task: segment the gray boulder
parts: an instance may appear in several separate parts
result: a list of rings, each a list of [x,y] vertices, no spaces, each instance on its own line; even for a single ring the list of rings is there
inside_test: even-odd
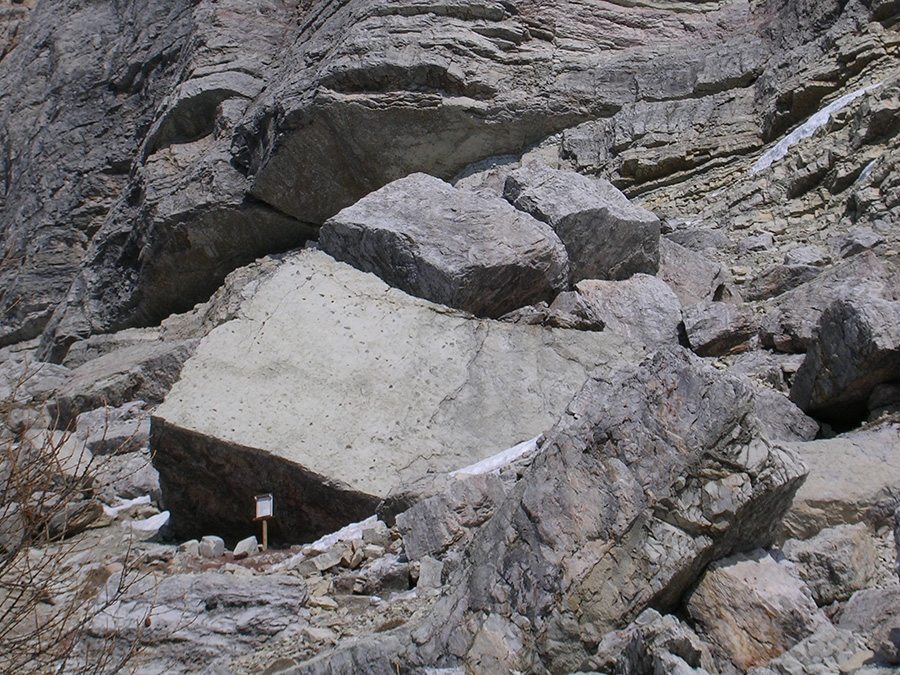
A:
[[[147,447],[122,455],[104,456],[98,464],[94,479],[93,488],[98,497],[106,503],[113,504],[120,499],[134,499],[148,494],[155,503],[161,503],[161,493],[158,473],[152,465],[150,451]]]
[[[806,415],[782,393],[773,390],[765,386],[758,386],[756,390],[754,409],[756,414],[760,419],[760,427],[770,440],[791,441],[811,441],[819,434],[820,426],[818,422]]]
[[[873,540],[868,528],[865,524],[839,526],[823,530],[813,538],[804,541],[791,539],[783,544],[782,549],[786,557],[796,564],[801,577],[810,589],[814,599],[819,606],[825,606],[837,601],[846,601],[855,592],[867,587],[875,577],[877,556]]]
[[[685,333],[692,350],[700,356],[720,356],[745,351],[749,348],[751,339],[757,334],[757,324],[753,312],[746,308],[723,302],[704,301],[682,308]]]
[[[801,354],[788,354],[761,349],[746,352],[737,356],[729,370],[733,372],[743,374],[763,382],[773,389],[788,394],[793,378],[805,357]]]
[[[577,173],[552,169],[538,162],[532,162],[506,176],[503,196],[517,208],[550,225],[565,246],[569,260],[569,280],[572,285],[583,279],[626,279],[636,273],[655,274],[659,267],[659,248],[660,226],[659,219],[648,211],[631,203],[622,193],[605,180],[588,178]]]
[[[860,672],[852,664],[857,661],[861,662],[869,660],[873,653],[867,649],[864,641],[860,636],[846,629],[837,628],[828,622],[818,628],[816,632],[802,640],[782,655],[769,661],[765,667],[751,668],[747,675],[823,675],[827,673],[841,673]]]
[[[900,412],[900,384],[890,383],[875,386],[870,395],[867,404],[869,414],[868,421],[875,421],[881,417],[887,415],[895,414]]]
[[[549,305],[542,303],[518,309],[503,316],[501,320],[516,323],[582,330],[601,331],[605,328],[605,323],[594,306],[585,299],[580,293],[573,291],[560,293],[555,300]]]
[[[255,494],[274,493],[276,518],[270,524],[271,539],[310,540],[370,515],[393,487],[428,473],[453,471],[496,454],[551,427],[590,374],[598,366],[621,368],[640,359],[636,349],[612,334],[552,329],[480,320],[410,296],[319,251],[306,250],[286,258],[276,272],[262,281],[236,318],[217,327],[203,341],[179,381],[154,416],[151,444],[172,526],[184,538],[208,532],[226,532],[237,538],[258,532],[248,516]]]
[[[900,578],[900,506],[894,511],[894,523],[893,528],[896,554],[894,570]]]
[[[867,402],[874,388],[879,384],[900,379],[900,301],[891,301],[871,296],[864,290],[832,303],[822,314],[810,342],[806,358],[801,366],[791,389],[791,398],[803,410],[816,416],[842,422],[864,419],[867,414]]]
[[[145,405],[144,401],[133,401],[117,408],[107,406],[80,414],[76,420],[76,435],[94,455],[121,454],[133,451],[149,444],[150,424],[150,414],[144,410]]]
[[[441,557],[452,545],[463,550],[471,539],[474,529],[486,522],[494,513],[506,494],[499,477],[489,474],[467,477],[452,481],[448,488],[438,494],[423,500],[397,516],[396,523],[404,541],[404,549],[410,560],[419,560],[428,556]]]
[[[760,337],[764,345],[782,352],[805,352],[810,344],[814,331],[823,312],[836,300],[846,294],[865,293],[875,297],[882,295],[886,286],[891,284],[889,273],[873,253],[865,253],[822,273],[814,279],[778,296],[772,309],[761,323]]]
[[[724,300],[726,295],[726,276],[722,267],[699,254],[664,237],[660,241],[660,263],[658,276],[668,284],[678,297],[683,306],[691,305],[703,301]]]
[[[143,647],[130,665],[139,669],[178,674],[216,671],[217,665],[258,648],[288,627],[305,623],[302,615],[309,595],[305,581],[289,573],[241,576],[214,572],[204,572],[199,574],[148,575],[134,580],[118,598],[114,594],[122,575],[114,573],[98,598],[98,612],[87,625],[88,644],[97,648],[101,644],[118,651],[129,649],[137,638]],[[102,606],[107,597],[117,599],[108,607]]]
[[[55,392],[56,425],[63,428],[74,423],[79,414],[106,406],[119,407],[130,401],[139,399],[151,404],[160,403],[178,379],[185,361],[190,357],[197,345],[196,341],[179,341],[171,342],[159,341],[154,343],[138,344],[105,354],[82,365],[72,371],[69,380]]]
[[[693,620],[702,627],[703,634],[717,645],[738,668],[744,671],[755,665],[762,665],[785,652],[829,622],[816,606],[807,587],[802,582],[792,564],[783,559],[777,560],[761,549],[749,554],[739,554],[718,561],[710,566],[686,600],[686,607]]]
[[[366,272],[372,272],[391,285],[416,296],[482,316],[497,317],[519,307],[541,301],[549,301],[566,288],[568,269],[565,249],[549,227],[514,209],[501,199],[491,199],[455,188],[441,180],[424,174],[413,174],[377,190],[328,220],[321,228],[319,247],[334,257]]]
[[[677,675],[708,672],[703,666],[715,673],[709,646],[700,639],[692,629],[671,615],[662,615],[654,609],[647,609],[625,628],[604,636],[595,654],[587,659],[581,666],[581,670],[587,672],[621,673],[632,675],[639,673],[660,673]]]
[[[620,281],[583,280],[575,287],[592,311],[605,324],[605,330],[647,345],[650,349],[679,344],[679,327],[682,321],[681,307],[677,297],[663,280],[643,274],[636,274],[629,279]]]
[[[887,423],[873,428],[846,433],[836,438],[789,444],[809,468],[809,476],[798,492],[793,505],[784,522],[784,538],[809,539],[823,529],[844,524],[867,523],[876,530],[892,523],[893,512],[900,497],[900,468],[894,460],[900,448],[900,439],[895,428]]]
[[[838,624],[841,629],[849,630],[864,637],[869,648],[877,654],[879,661],[896,666],[900,665],[900,586],[892,586],[861,590],[854,594],[843,608]]]
[[[750,301],[764,300],[775,297],[795,288],[815,278],[822,273],[821,267],[812,265],[784,265],[770,266],[744,287],[742,294],[745,300]]]
[[[529,470],[495,514],[477,533],[466,554],[469,564],[450,593],[438,602],[428,622],[414,629],[414,663],[431,664],[450,651],[468,664],[483,663],[475,672],[488,672],[480,657],[487,643],[504,646],[494,653],[493,672],[528,669],[539,658],[550,671],[573,672],[587,657],[583,644],[600,642],[604,635],[633,621],[648,606],[673,607],[708,563],[739,546],[770,541],[805,472],[791,454],[756,437],[751,384],[708,367],[685,350],[662,349],[634,370],[597,372],[576,397]]]

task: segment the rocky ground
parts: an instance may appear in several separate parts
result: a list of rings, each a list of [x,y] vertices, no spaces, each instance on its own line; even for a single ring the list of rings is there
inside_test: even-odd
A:
[[[2,225],[0,395],[2,460],[0,668],[7,672],[104,672],[122,661],[135,673],[387,673],[882,674],[900,669],[900,588],[896,568],[900,478],[900,40],[897,2],[660,2],[439,0],[268,2],[39,2],[0,3],[0,221]],[[254,496],[274,495],[269,551],[260,550]]]

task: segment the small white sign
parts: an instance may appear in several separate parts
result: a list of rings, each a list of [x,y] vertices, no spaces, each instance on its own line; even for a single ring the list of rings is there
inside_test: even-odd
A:
[[[256,520],[260,520],[274,517],[273,516],[273,504],[274,502],[272,494],[256,495],[255,497],[256,503]]]

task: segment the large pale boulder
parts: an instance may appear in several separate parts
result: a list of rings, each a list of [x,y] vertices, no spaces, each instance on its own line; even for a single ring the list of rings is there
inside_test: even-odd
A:
[[[570,282],[574,284],[583,279],[625,279],[636,273],[655,274],[659,267],[659,248],[660,226],[659,219],[649,211],[631,203],[624,195],[606,180],[589,178],[573,172],[552,169],[538,162],[532,162],[506,176],[503,196],[517,208],[550,225],[565,246],[570,262]]]
[[[686,607],[694,621],[701,626],[705,636],[717,644],[725,655],[739,668],[744,671],[753,666],[763,666],[771,659],[780,655],[827,623],[827,619],[817,608],[808,589],[800,579],[794,566],[786,560],[778,561],[764,551],[759,550],[749,554],[740,554],[718,561],[709,567],[687,600]]]
[[[389,284],[413,295],[483,316],[498,317],[519,307],[541,301],[549,301],[566,288],[568,267],[565,249],[550,228],[498,198],[487,198],[471,192],[457,189],[441,180],[425,174],[413,174],[377,190],[328,220],[321,229],[319,247],[331,255],[363,271],[374,273]]]
[[[891,524],[893,511],[900,497],[900,468],[896,460],[900,447],[900,435],[895,424],[883,424],[874,428],[847,433],[835,438],[789,444],[809,468],[809,476],[798,492],[793,505],[784,522],[784,536],[807,540],[823,529],[844,524],[852,524],[864,521],[877,528]]]
[[[271,492],[275,497],[275,517],[269,530],[273,538],[313,538],[373,513],[378,502],[395,486],[431,471],[450,472],[502,451],[551,427],[592,370],[599,366],[622,368],[638,359],[634,347],[612,334],[552,329],[478,320],[405,294],[318,251],[304,251],[288,257],[241,308],[238,317],[216,328],[203,340],[179,382],[153,417],[152,447],[173,528],[185,537],[211,531],[253,535],[253,495]]]

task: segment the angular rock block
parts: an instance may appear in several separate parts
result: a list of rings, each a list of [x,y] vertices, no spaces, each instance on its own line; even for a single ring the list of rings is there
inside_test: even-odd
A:
[[[364,271],[374,273],[389,284],[410,294],[481,316],[498,317],[519,307],[541,301],[551,301],[557,293],[566,289],[568,266],[565,250],[557,237],[548,226],[513,208],[500,198],[492,199],[455,188],[441,180],[425,174],[414,174],[389,184],[335,215],[322,226],[319,241],[320,248],[334,257]]]
[[[369,516],[392,487],[430,472],[450,472],[496,454],[551,427],[595,367],[624,368],[642,357],[622,339],[610,334],[522,326],[477,319],[410,296],[319,251],[303,251],[287,258],[243,305],[238,317],[221,325],[204,338],[176,386],[154,415],[151,443],[173,529],[184,538],[215,531],[239,539],[259,532],[252,520],[254,494],[273,493],[275,517],[269,531],[272,540],[308,541]]]
[[[876,297],[882,294],[887,286],[891,285],[889,273],[871,251],[824,272],[816,278],[780,295],[774,302],[774,307],[761,323],[760,337],[764,345],[783,352],[805,352],[810,344],[815,329],[823,312],[836,300],[846,295],[861,292],[864,285],[867,294]]]
[[[868,411],[867,402],[874,388],[879,384],[900,380],[900,301],[889,301],[861,292],[835,301],[823,312],[812,338],[806,358],[797,373],[791,392],[791,399],[807,413],[840,423],[864,419]]]
[[[590,178],[577,173],[552,169],[538,162],[533,162],[507,175],[504,187],[504,197],[517,208],[550,225],[564,244],[569,257],[571,285],[583,279],[626,279],[637,273],[655,274],[659,268],[660,222],[654,214],[630,202],[622,193],[606,180]]]
[[[718,561],[710,566],[686,602],[687,609],[692,618],[702,626],[705,634],[721,648],[726,656],[741,670],[764,665],[771,659],[780,655],[827,623],[827,619],[820,612],[792,564],[783,560],[779,563],[764,551],[759,550],[749,554],[740,554]]]
[[[867,526],[863,524],[838,526],[824,530],[814,537],[804,541],[792,539],[783,544],[782,549],[785,555],[796,564],[802,578],[810,589],[816,602],[821,607],[837,601],[844,602],[856,591],[866,588],[875,577],[877,555],[872,537]]]
[[[676,345],[679,341],[679,326],[682,321],[681,306],[677,297],[666,283],[657,278],[643,274],[636,274],[629,279],[622,281],[583,280],[575,286],[592,312],[605,326],[605,330],[642,342],[650,348]]]
[[[719,356],[748,350],[750,339],[757,333],[757,325],[754,314],[751,310],[728,303],[707,301],[698,303],[684,308],[682,312],[686,334],[692,350],[700,356]]]
[[[56,404],[54,411],[57,416],[57,425],[62,429],[73,423],[79,414],[105,406],[120,406],[129,401],[140,399],[152,404],[161,402],[180,375],[183,364],[189,358],[197,344],[193,339],[188,341],[160,342],[133,345],[104,355],[90,361],[73,370],[70,379],[56,392]]]
[[[660,264],[657,276],[666,282],[685,306],[704,301],[722,300],[726,293],[726,275],[721,265],[713,262],[696,252],[664,237],[659,240]]]
[[[417,658],[426,664],[452,648],[457,655],[476,649],[484,615],[541,623],[543,636],[526,642],[551,672],[575,672],[587,656],[582,644],[599,643],[608,632],[624,626],[651,605],[661,609],[674,608],[707,564],[742,547],[769,544],[806,471],[790,450],[761,440],[753,411],[755,390],[747,380],[715,370],[687,351],[676,347],[657,351],[634,369],[596,372],[568,407],[567,413],[550,433],[533,465],[492,518],[480,527],[467,551],[468,571],[436,606],[426,625],[416,627]],[[494,673],[528,660],[527,648]]]

